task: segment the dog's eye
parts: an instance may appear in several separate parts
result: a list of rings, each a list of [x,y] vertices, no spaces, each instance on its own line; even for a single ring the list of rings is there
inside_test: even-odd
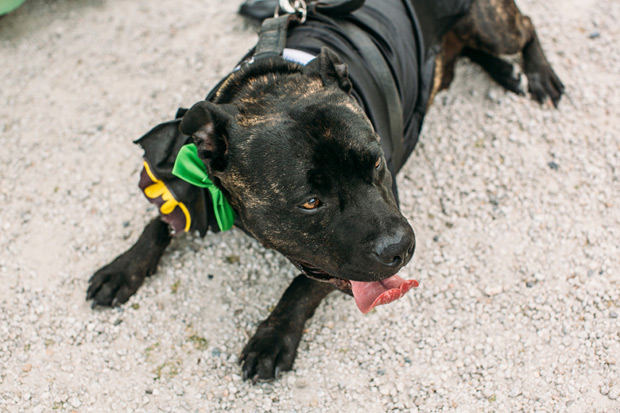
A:
[[[317,208],[320,204],[320,200],[317,198],[312,198],[300,206],[304,209],[307,210],[312,210]]]
[[[381,168],[382,164],[382,158],[381,157],[377,158],[377,159],[375,163],[375,169],[379,170]]]

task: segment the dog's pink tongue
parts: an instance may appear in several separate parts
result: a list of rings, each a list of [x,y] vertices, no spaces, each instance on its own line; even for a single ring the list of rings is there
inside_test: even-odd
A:
[[[352,291],[357,305],[361,312],[365,314],[369,312],[375,306],[387,304],[400,298],[408,292],[412,287],[418,287],[419,283],[415,280],[404,280],[397,275],[391,277],[380,281],[370,282],[365,282],[351,281]]]

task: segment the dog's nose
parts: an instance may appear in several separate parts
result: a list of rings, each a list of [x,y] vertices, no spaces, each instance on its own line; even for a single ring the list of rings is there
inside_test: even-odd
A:
[[[407,231],[403,229],[396,232],[395,234],[383,237],[378,240],[375,246],[374,253],[375,258],[384,266],[392,268],[406,264],[411,257],[415,248],[415,238],[412,231]]]

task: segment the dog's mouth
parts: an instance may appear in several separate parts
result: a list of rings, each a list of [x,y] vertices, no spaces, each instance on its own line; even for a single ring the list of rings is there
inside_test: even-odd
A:
[[[419,283],[415,279],[405,280],[397,275],[394,275],[382,280],[366,282],[348,280],[332,276],[329,274],[305,262],[297,261],[293,261],[300,270],[308,277],[317,281],[330,283],[340,290],[354,297],[356,304],[362,313],[367,314],[373,307],[390,303],[402,297],[412,288],[418,287]]]

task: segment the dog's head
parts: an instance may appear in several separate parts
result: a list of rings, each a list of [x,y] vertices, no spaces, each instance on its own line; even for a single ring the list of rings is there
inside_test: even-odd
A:
[[[200,156],[214,181],[222,190],[238,214],[244,227],[266,246],[284,254],[309,276],[323,280],[330,280],[344,290],[352,288],[348,281],[372,281],[383,280],[393,275],[411,259],[415,244],[414,231],[400,212],[392,192],[392,177],[387,167],[379,139],[367,117],[350,93],[351,86],[346,67],[333,52],[323,49],[320,55],[305,67],[288,63],[285,69],[263,68],[243,77],[244,81],[232,80],[234,89],[231,103],[199,102],[186,113],[181,124],[181,132],[193,136]]]

